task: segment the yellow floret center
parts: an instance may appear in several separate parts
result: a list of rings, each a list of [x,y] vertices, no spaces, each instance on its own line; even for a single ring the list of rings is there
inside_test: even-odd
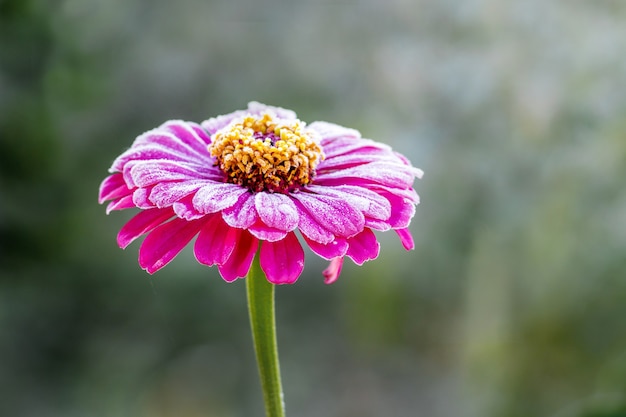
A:
[[[296,120],[279,120],[267,113],[261,116],[247,115],[242,121],[233,123],[215,134],[208,148],[211,155],[216,158],[216,163],[224,173],[228,182],[234,183],[248,188],[252,191],[290,192],[295,191],[311,183],[317,164],[324,158],[321,148],[315,140],[311,131],[307,131],[303,122]]]

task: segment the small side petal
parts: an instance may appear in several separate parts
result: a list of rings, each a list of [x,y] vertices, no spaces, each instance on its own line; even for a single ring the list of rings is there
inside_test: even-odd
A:
[[[189,242],[199,231],[204,220],[187,221],[179,218],[175,218],[169,222],[161,225],[150,232],[142,243],[139,252],[139,263],[141,267],[151,274],[162,268],[172,260]]]
[[[120,230],[117,237],[117,242],[120,248],[124,249],[137,238],[150,231],[173,217],[175,213],[170,209],[151,209],[141,211],[129,220]]]
[[[117,200],[110,202],[107,206],[106,210],[106,214],[109,214],[111,211],[132,208],[136,207],[133,201],[133,195],[128,195]]]
[[[290,233],[283,239],[276,242],[272,242],[266,241],[261,244],[260,255],[260,264],[262,269],[265,273],[268,280],[274,284],[290,284],[295,282],[303,271],[304,265],[304,252],[297,238],[294,233]]]
[[[193,181],[167,182],[159,183],[153,187],[149,195],[149,200],[156,206],[161,208],[170,206],[174,203],[195,192],[207,184],[208,180],[191,180]]]
[[[236,245],[231,255],[225,263],[218,266],[218,270],[225,281],[231,282],[239,278],[245,277],[248,273],[257,250],[258,246],[258,240],[245,230],[235,229],[237,235],[235,239]]]
[[[128,195],[132,192],[127,186],[125,182],[121,173],[116,173],[109,176],[101,183],[99,191],[99,203],[101,204],[106,201],[115,199],[123,197]]]
[[[328,267],[323,271],[323,275],[325,278],[325,284],[331,284],[335,282],[339,276],[341,272],[343,264],[343,257],[338,257],[333,259],[332,259]]]
[[[361,265],[365,262],[377,258],[380,250],[380,245],[376,238],[375,234],[369,229],[364,229],[362,232],[348,240],[349,247],[346,253],[357,265]]]
[[[395,230],[398,235],[400,239],[402,244],[406,250],[413,250],[415,247],[414,241],[409,229],[407,228],[403,228],[405,229],[399,229]]]

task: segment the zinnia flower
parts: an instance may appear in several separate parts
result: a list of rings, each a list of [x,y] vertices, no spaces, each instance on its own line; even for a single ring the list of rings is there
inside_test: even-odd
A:
[[[327,122],[303,123],[293,111],[252,102],[247,109],[209,119],[200,124],[176,120],[170,121],[139,136],[130,148],[117,158],[110,169],[111,174],[101,183],[99,202],[110,201],[106,211],[134,208],[142,209],[118,231],[117,242],[122,249],[142,235],[147,235],[139,250],[139,265],[151,274],[165,266],[195,237],[194,254],[199,263],[217,266],[222,277],[228,282],[246,276],[259,247],[260,265],[269,281],[276,284],[294,283],[304,268],[304,252],[300,242],[306,243],[314,253],[332,262],[324,272],[328,284],[338,278],[345,255],[359,265],[378,256],[380,246],[373,231],[395,230],[405,248],[409,250],[415,247],[408,226],[420,199],[411,185],[423,172],[413,167],[407,159],[387,146],[361,137],[358,131]]]

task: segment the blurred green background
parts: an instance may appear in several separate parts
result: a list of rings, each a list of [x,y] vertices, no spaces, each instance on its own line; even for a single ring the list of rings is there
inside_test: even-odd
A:
[[[290,1],[0,0],[0,416],[255,417],[264,414],[247,320],[244,282],[225,284],[214,269],[198,265],[189,250],[151,278],[136,265],[138,243],[123,252],[115,244],[116,231],[133,213],[117,212],[107,217],[96,201],[98,187],[113,159],[140,133],[174,117],[196,121],[244,107],[250,99],[294,109],[304,121],[325,120],[360,129],[365,136],[390,144],[427,173],[415,186],[423,199],[412,225],[417,250],[406,253],[393,233],[379,235],[383,245],[379,259],[359,268],[348,262],[337,284],[323,285],[323,262],[308,255],[306,271],[296,285],[277,288],[279,339],[288,415],[306,417],[453,416],[472,417],[626,417],[626,5],[623,1],[391,0]]]

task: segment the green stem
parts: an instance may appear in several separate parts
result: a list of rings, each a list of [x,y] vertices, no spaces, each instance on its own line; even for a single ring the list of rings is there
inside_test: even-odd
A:
[[[268,282],[260,267],[258,255],[256,255],[246,281],[249,313],[254,345],[264,398],[267,417],[284,417],[285,415],[277,346],[274,303],[274,284]]]

